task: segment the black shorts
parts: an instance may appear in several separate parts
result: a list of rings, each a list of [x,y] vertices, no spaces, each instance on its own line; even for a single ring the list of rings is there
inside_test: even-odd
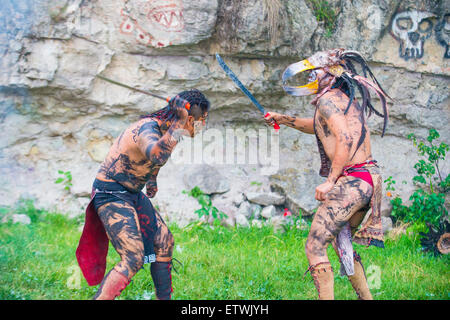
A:
[[[123,186],[116,182],[106,182],[95,179],[93,186],[93,197],[92,201],[96,211],[103,205],[110,202],[124,201],[133,207],[137,211],[145,252],[144,263],[150,263],[155,261],[154,240],[155,233],[157,229],[155,210],[149,198],[142,192],[131,192]]]

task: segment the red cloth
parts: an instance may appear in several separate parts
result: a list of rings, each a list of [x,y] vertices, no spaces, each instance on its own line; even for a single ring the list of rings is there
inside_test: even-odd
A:
[[[342,175],[339,177],[346,176],[351,176],[359,178],[369,183],[372,187],[373,188],[374,186],[371,174],[367,171],[351,171],[349,172],[346,170],[355,168],[355,169],[364,167],[367,163],[360,163],[362,164],[357,164],[349,166],[344,167]]]
[[[95,209],[92,199],[86,210],[85,224],[83,230],[76,253],[76,257],[81,270],[89,285],[92,286],[99,284],[104,278],[106,267],[106,258],[108,251],[109,240],[103,225]]]

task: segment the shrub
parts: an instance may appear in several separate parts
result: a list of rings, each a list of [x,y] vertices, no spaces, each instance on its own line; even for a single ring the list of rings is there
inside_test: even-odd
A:
[[[426,141],[418,140],[415,135],[411,133],[407,137],[411,140],[418,151],[419,155],[423,157],[414,166],[417,173],[412,180],[415,185],[419,187],[410,197],[411,205],[405,205],[400,197],[396,197],[391,200],[392,208],[392,216],[397,220],[419,224],[431,225],[438,228],[444,218],[448,213],[445,207],[445,193],[449,191],[450,174],[443,180],[439,166],[439,160],[445,160],[446,153],[449,149],[448,145],[444,143],[437,144],[433,141],[439,138],[439,133],[434,129],[430,129],[429,134]],[[393,185],[397,182],[390,176],[384,181],[387,185],[388,197],[391,191],[396,191]]]

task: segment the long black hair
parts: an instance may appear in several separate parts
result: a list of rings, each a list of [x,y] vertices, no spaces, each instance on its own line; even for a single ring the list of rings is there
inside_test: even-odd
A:
[[[183,99],[190,103],[191,107],[187,114],[192,116],[196,119],[208,112],[210,108],[210,103],[203,93],[202,93],[197,89],[195,89],[184,91],[179,93],[178,96]],[[164,121],[172,120],[175,116],[172,108],[169,103],[168,105],[161,109],[148,115],[141,116],[141,118],[155,118],[160,119]]]
[[[381,137],[383,137],[385,133],[388,121],[388,114],[386,97],[392,99],[382,88],[380,84],[369,67],[366,61],[358,52],[352,51],[346,51],[341,56],[341,65],[345,70],[340,77],[336,78],[336,81],[332,88],[338,88],[349,97],[349,102],[344,112],[345,115],[354,101],[355,97],[355,88],[358,90],[362,98],[362,104],[359,104],[356,100],[356,107],[361,111],[360,118],[362,124],[361,135],[356,148],[355,153],[364,141],[366,135],[365,120],[365,113],[369,118],[372,113],[384,119]],[[370,89],[374,90],[380,99],[382,106],[382,112],[378,111],[373,105],[371,101]],[[359,64],[364,77],[359,76],[354,64],[355,63]],[[372,83],[368,77],[373,81]]]

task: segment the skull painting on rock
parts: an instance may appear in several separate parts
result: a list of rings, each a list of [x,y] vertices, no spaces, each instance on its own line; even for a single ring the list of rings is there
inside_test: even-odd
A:
[[[445,47],[445,51],[444,58],[450,58],[450,13],[446,13],[443,17],[441,21],[437,24],[435,29],[436,33],[436,38],[441,45]]]
[[[422,11],[406,11],[397,14],[392,21],[392,33],[395,38],[400,41],[400,48],[399,50],[400,56],[406,60],[413,58],[414,59],[422,58],[424,51],[424,42],[431,36],[433,29],[433,24],[430,18],[437,16],[433,13]]]

